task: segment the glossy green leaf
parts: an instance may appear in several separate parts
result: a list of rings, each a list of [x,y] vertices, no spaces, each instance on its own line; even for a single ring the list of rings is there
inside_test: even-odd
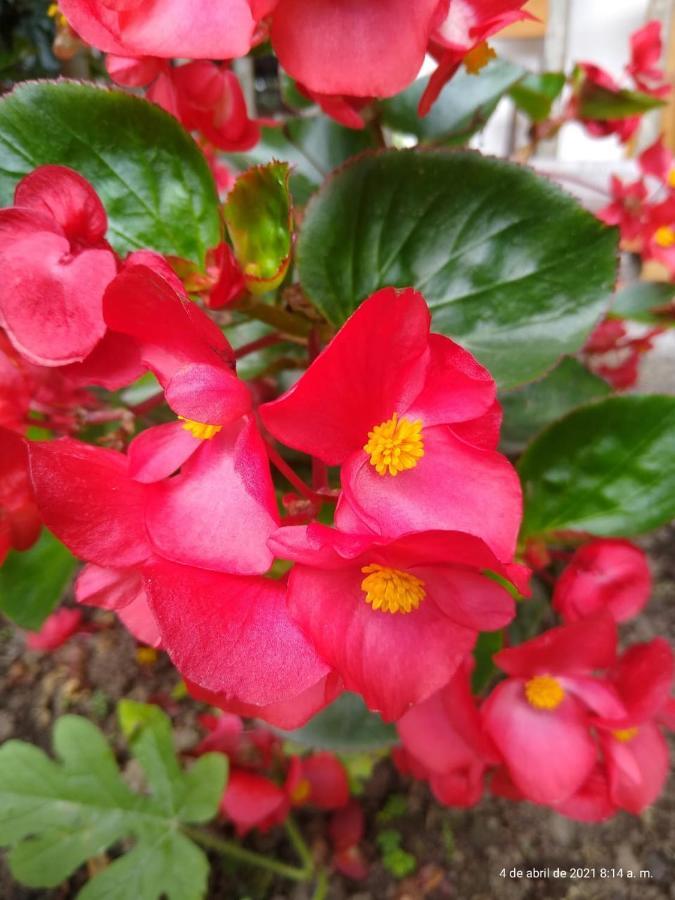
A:
[[[487,366],[504,389],[534,379],[550,368],[563,354],[577,351],[603,311],[615,278],[617,235],[553,185],[527,169],[470,152],[439,150],[428,151],[408,150],[368,154],[342,168],[328,180],[306,209],[297,248],[300,279],[307,294],[332,323],[339,326],[363,299],[382,286],[412,286],[423,292],[432,310],[434,329],[457,339]]]
[[[229,154],[227,158],[240,172],[256,164],[263,164],[278,160],[286,162],[291,166],[291,189],[295,202],[300,205],[304,205],[329,172],[351,157],[374,146],[374,139],[370,131],[347,129],[323,115],[290,119],[283,127],[262,128],[261,141],[250,151],[244,154]]]
[[[145,247],[202,263],[206,250],[219,242],[221,229],[216,189],[207,164],[196,144],[174,118],[155,105],[129,94],[70,81],[24,83],[0,101],[0,205],[11,205],[14,187],[19,179],[38,165],[50,163],[71,166],[92,182],[105,206],[109,219],[108,239],[120,254]]]
[[[347,692],[311,719],[304,727],[288,732],[281,732],[288,740],[314,748],[330,750],[337,752],[361,752],[390,746],[398,742],[397,734],[394,726],[383,722],[379,715],[369,711],[358,695]]]
[[[60,718],[54,727],[55,762],[33,745],[13,740],[0,747],[0,845],[11,848],[7,859],[14,878],[31,887],[49,888],[58,885],[89,859],[124,841],[133,840],[133,848],[88,882],[77,896],[81,900],[159,900],[202,900],[206,891],[209,864],[203,852],[180,832],[180,825],[207,821],[215,816],[226,780],[227,760],[220,754],[205,754],[187,774],[180,770],[172,747],[169,722],[161,711],[135,703],[122,717],[132,721],[130,747],[146,773],[150,794],[133,793],[120,775],[112,750],[101,732],[87,720],[73,715]]]
[[[566,75],[561,72],[546,72],[539,74],[529,73],[510,89],[509,94],[519,109],[525,113],[532,121],[537,122],[543,121],[550,116],[552,105],[560,94],[566,82]]]
[[[500,100],[525,74],[522,68],[505,60],[498,59],[490,62],[476,75],[469,74],[462,68],[444,87],[429,113],[423,117],[418,116],[418,105],[429,79],[416,80],[409,88],[392,98],[379,103],[383,123],[393,130],[416,136],[423,143],[464,143],[476,132],[484,126]]]
[[[519,452],[531,438],[548,425],[560,418],[573,409],[587,402],[608,395],[611,391],[607,382],[590,372],[579,362],[572,358],[565,358],[556,368],[539,380],[513,390],[502,392],[499,399],[502,405],[504,416],[501,434],[503,451],[507,453]]]
[[[291,202],[288,186],[289,168],[287,163],[274,162],[254,167],[240,175],[228,196],[224,209],[225,222],[233,244],[235,255],[244,275],[247,288],[255,295],[275,289],[281,283],[289,266],[291,249]]]
[[[493,655],[503,648],[504,638],[503,630],[494,632],[483,632],[479,634],[473,653],[475,665],[472,675],[472,690],[477,695],[488,686],[497,671],[493,661]]]
[[[0,611],[22,628],[38,631],[46,618],[58,604],[74,573],[76,562],[70,551],[44,527],[40,537],[32,548],[23,552],[11,551],[0,569]]]
[[[637,282],[620,291],[614,296],[609,315],[614,318],[627,319],[645,324],[671,327],[675,326],[675,286],[669,283],[655,282]]]
[[[625,89],[612,91],[590,82],[585,81],[581,90],[579,101],[579,117],[592,120],[610,121],[640,115],[664,105],[664,101],[649,94]]]
[[[675,518],[675,396],[637,396],[611,397],[578,409],[544,431],[528,448],[518,466],[523,485],[525,502],[524,536],[535,536],[570,530],[605,536],[629,536],[648,531]]]

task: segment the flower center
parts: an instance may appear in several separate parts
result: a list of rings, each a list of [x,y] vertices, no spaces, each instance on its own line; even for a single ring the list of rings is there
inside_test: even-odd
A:
[[[675,245],[675,230],[668,226],[662,226],[657,229],[654,235],[654,240],[657,245],[664,248],[669,248]]]
[[[389,613],[409,613],[418,607],[425,596],[425,586],[422,580],[407,572],[376,564],[372,564],[362,567],[361,572],[366,576],[361,583],[361,587],[365,594],[365,600],[376,610]]]
[[[467,72],[472,75],[478,74],[490,60],[496,58],[497,55],[493,48],[489,46],[487,42],[483,41],[466,54],[463,60],[464,65]]]
[[[402,471],[414,468],[424,455],[424,445],[421,432],[423,425],[421,420],[412,421],[406,418],[399,419],[395,412],[392,418],[375,427],[368,434],[368,441],[364,447],[365,452],[370,455],[370,462],[379,475],[396,475]]]
[[[626,743],[632,740],[638,733],[638,727],[631,727],[624,729],[619,729],[612,732],[614,738],[618,741],[622,743]]]
[[[183,422],[183,428],[191,433],[194,438],[202,440],[207,440],[211,439],[222,430],[223,425],[214,425],[195,421],[178,415],[178,419]]]
[[[553,710],[557,708],[563,700],[565,696],[565,690],[557,679],[549,675],[537,675],[528,680],[525,686],[525,695],[530,705],[537,709]]]
[[[674,168],[669,171],[667,178],[667,182],[670,188],[675,188],[675,168]]]

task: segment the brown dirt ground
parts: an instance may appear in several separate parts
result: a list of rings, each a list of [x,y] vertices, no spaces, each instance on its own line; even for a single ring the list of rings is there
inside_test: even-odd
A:
[[[475,810],[446,810],[433,801],[424,785],[401,778],[387,759],[377,765],[362,798],[369,824],[364,849],[370,864],[370,875],[361,883],[334,875],[328,894],[330,900],[443,900],[448,897],[463,900],[551,900],[555,898],[599,900],[675,898],[675,778],[655,806],[639,818],[622,813],[608,823],[592,826],[569,821],[538,807],[486,798]],[[86,715],[103,728],[122,754],[114,715],[115,701],[123,696],[145,701],[163,700],[174,720],[178,749],[189,749],[200,736],[194,720],[199,707],[193,700],[171,701],[169,694],[179,679],[163,655],[150,665],[138,662],[135,644],[107,613],[91,615],[99,630],[75,638],[53,655],[26,653],[22,639],[9,624],[0,631],[0,741],[19,737],[49,750],[51,725],[57,716],[67,711]],[[647,613],[622,633],[630,640],[645,640],[663,634],[675,642],[675,528],[665,529],[643,543],[650,553],[657,586]],[[311,893],[305,885],[294,886],[255,870],[234,868],[214,858],[208,900],[309,900]],[[416,874],[398,881],[383,867],[377,845],[377,813],[392,793],[406,796],[406,813],[386,825],[402,833],[402,846],[418,860]],[[70,900],[86,879],[83,871],[57,890],[29,890],[12,883],[4,861],[0,859],[0,900]],[[297,820],[318,858],[328,858],[324,816],[304,811]],[[500,870],[556,869],[596,868],[595,878],[500,877]],[[247,839],[247,846],[291,861],[293,857],[282,830]],[[599,869],[650,870],[650,879],[599,877]]]

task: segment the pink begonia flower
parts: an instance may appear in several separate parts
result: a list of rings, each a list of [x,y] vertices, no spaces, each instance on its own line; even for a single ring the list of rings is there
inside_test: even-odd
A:
[[[674,670],[673,653],[667,641],[660,637],[649,642],[633,645],[623,654],[609,676],[625,706],[626,714],[622,717],[603,715],[597,721],[601,745],[607,771],[610,799],[617,807],[638,814],[658,797],[666,781],[669,770],[669,756],[668,747],[659,725],[668,725],[667,711],[670,704]]]
[[[83,361],[104,335],[106,328],[101,305],[104,290],[117,272],[117,258],[105,240],[107,221],[105,210],[93,188],[82,176],[70,169],[60,166],[41,166],[22,179],[16,187],[13,207],[0,210],[0,264],[3,274],[0,296],[0,323],[19,352],[32,362],[49,367]]]
[[[71,26],[83,41],[105,52],[129,56],[153,56],[166,58],[229,59],[243,56],[250,50],[256,24],[250,3],[245,0],[60,0],[60,8]]]
[[[578,112],[579,97],[571,97],[569,111],[571,117],[577,117],[592,137],[604,137],[615,134],[622,143],[626,143],[638,129],[642,117],[638,115],[620,118],[613,120],[598,120],[582,117]],[[581,62],[577,65],[583,74],[586,83],[614,93],[618,92],[621,88],[614,78],[607,72],[593,63]]]
[[[41,516],[35,501],[28,470],[28,460],[25,442],[13,431],[0,427],[0,566],[11,549],[20,551],[29,549],[38,539],[42,524]]]
[[[193,61],[183,65],[173,66],[166,60],[154,58],[133,58],[107,55],[106,68],[112,80],[126,86],[147,87],[147,97],[179,120],[187,130],[198,132],[214,147],[227,152],[243,151],[253,148],[260,138],[260,123],[249,118],[244,94],[236,75],[227,66],[204,60]]]
[[[334,848],[333,865],[338,871],[350,878],[360,880],[367,877],[369,869],[359,845],[365,833],[365,819],[362,806],[356,798],[352,798],[347,805],[335,811],[331,816],[328,826],[328,833]]]
[[[598,211],[597,215],[599,219],[609,225],[619,225],[622,241],[630,244],[641,239],[643,228],[643,217],[648,196],[648,189],[643,179],[625,184],[616,176],[612,174],[610,184],[612,199],[610,203]]]
[[[482,573],[488,569],[508,578],[522,578],[518,568],[503,566],[482,540],[456,532],[419,533],[389,541],[368,535],[350,535],[315,523],[306,527],[282,527],[269,541],[277,556],[297,562],[289,574],[288,611],[323,658],[343,679],[346,689],[360,692],[369,708],[379,711],[388,721],[397,719],[412,705],[420,702],[445,685],[473,646],[478,631],[502,628],[514,617],[514,603],[506,589]],[[423,655],[413,648],[424,646]]]
[[[664,81],[666,74],[660,66],[663,50],[661,35],[661,22],[657,20],[652,20],[633,33],[630,38],[631,50],[631,58],[626,70],[634,79],[639,89],[654,96],[663,97],[667,95],[671,89],[670,83]]]
[[[47,617],[38,631],[28,631],[25,636],[27,649],[42,652],[51,652],[57,649],[79,631],[82,623],[82,614],[80,610],[64,607],[54,612]]]
[[[645,606],[651,593],[652,583],[646,556],[642,550],[627,540],[613,539],[598,539],[578,548],[556,583],[552,600],[554,608],[568,623],[607,612],[618,622],[623,622],[637,615]]]
[[[245,769],[233,768],[230,772],[228,780],[220,805],[220,813],[233,822],[238,836],[242,837],[254,828],[264,832],[284,821],[289,812],[288,800],[284,789],[265,776]]]
[[[405,756],[399,754],[398,763],[411,768],[414,776],[428,780],[433,793],[440,802],[448,805],[464,807],[476,804],[483,794],[483,778],[488,766],[500,763],[500,757],[484,730],[480,715],[471,691],[470,677],[473,666],[471,660],[466,660],[446,686],[423,702],[410,709],[396,724]]]
[[[673,165],[673,154],[666,146],[662,135],[660,135],[655,142],[645,149],[638,157],[638,162],[643,175],[651,175],[670,188],[675,187],[675,171]]]
[[[126,569],[104,568],[90,563],[84,567],[77,580],[75,593],[77,602],[114,611],[123,624],[136,640],[143,644],[157,648],[161,648],[161,638],[156,621],[149,606],[140,569]]]
[[[267,769],[282,756],[282,739],[267,728],[246,726],[240,716],[222,711],[217,715],[207,713],[198,716],[199,725],[208,733],[191,752],[198,756],[212,752],[220,752],[228,756],[232,764],[242,768]]]
[[[607,617],[586,620],[555,628],[516,647],[500,651],[494,658],[495,663],[510,676],[495,687],[481,709],[485,728],[502,756],[510,777],[524,797],[536,802],[554,806],[565,802],[579,790],[589,777],[596,763],[597,750],[590,728],[595,717],[619,718],[625,715],[626,709],[616,689],[608,682],[593,676],[594,670],[609,668],[616,659],[616,624]]]
[[[422,117],[428,112],[444,86],[464,62],[469,72],[476,74],[495,54],[485,43],[488,38],[505,27],[519,20],[533,18],[530,14],[521,10],[527,0],[450,0],[446,16],[431,33],[430,50],[438,64],[431,77],[419,104],[419,113]]]
[[[495,382],[472,355],[444,336],[429,333],[430,315],[424,298],[414,290],[386,288],[366,299],[292,388],[282,398],[260,406],[261,421],[274,436],[287,445],[310,454],[330,465],[341,465],[342,495],[336,520],[338,527],[394,537],[412,531],[447,529],[467,532],[483,539],[501,560],[508,561],[513,554],[521,516],[521,491],[518,476],[506,458],[496,451],[501,411],[495,401]]]

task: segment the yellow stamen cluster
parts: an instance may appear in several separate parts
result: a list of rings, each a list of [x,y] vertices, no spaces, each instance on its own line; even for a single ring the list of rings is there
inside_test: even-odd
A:
[[[388,613],[409,613],[418,608],[426,594],[424,582],[419,578],[407,572],[376,564],[372,564],[362,567],[361,572],[366,576],[361,583],[361,587],[365,594],[365,601],[376,610]]]
[[[421,432],[423,425],[421,420],[412,421],[406,418],[399,419],[396,413],[391,418],[375,427],[368,434],[369,439],[363,448],[370,457],[370,462],[379,475],[396,475],[402,471],[414,468],[424,455],[424,444]]]
[[[302,804],[309,798],[311,791],[311,783],[305,778],[301,778],[295,787],[292,788],[291,793],[291,798],[294,804]]]
[[[621,743],[626,743],[632,740],[638,733],[638,727],[630,727],[625,729],[619,729],[612,732],[614,738]]]
[[[525,696],[530,705],[537,709],[546,710],[554,710],[561,704],[565,696],[565,691],[563,687],[557,679],[549,675],[537,675],[528,680],[525,685]]]
[[[669,171],[667,178],[667,182],[670,188],[675,188],[675,168],[674,168]]]
[[[67,18],[61,11],[58,3],[51,3],[47,9],[47,16],[54,19],[58,28],[65,28],[68,24]]]
[[[664,248],[669,248],[675,245],[675,230],[668,226],[662,226],[657,229],[654,234],[654,240],[657,245]]]
[[[177,417],[183,422],[183,428],[191,433],[194,438],[202,440],[209,440],[222,430],[222,426],[198,422],[181,416]]]
[[[472,75],[478,74],[490,60],[497,57],[496,51],[489,46],[487,42],[483,41],[466,54],[463,60],[466,71]]]

